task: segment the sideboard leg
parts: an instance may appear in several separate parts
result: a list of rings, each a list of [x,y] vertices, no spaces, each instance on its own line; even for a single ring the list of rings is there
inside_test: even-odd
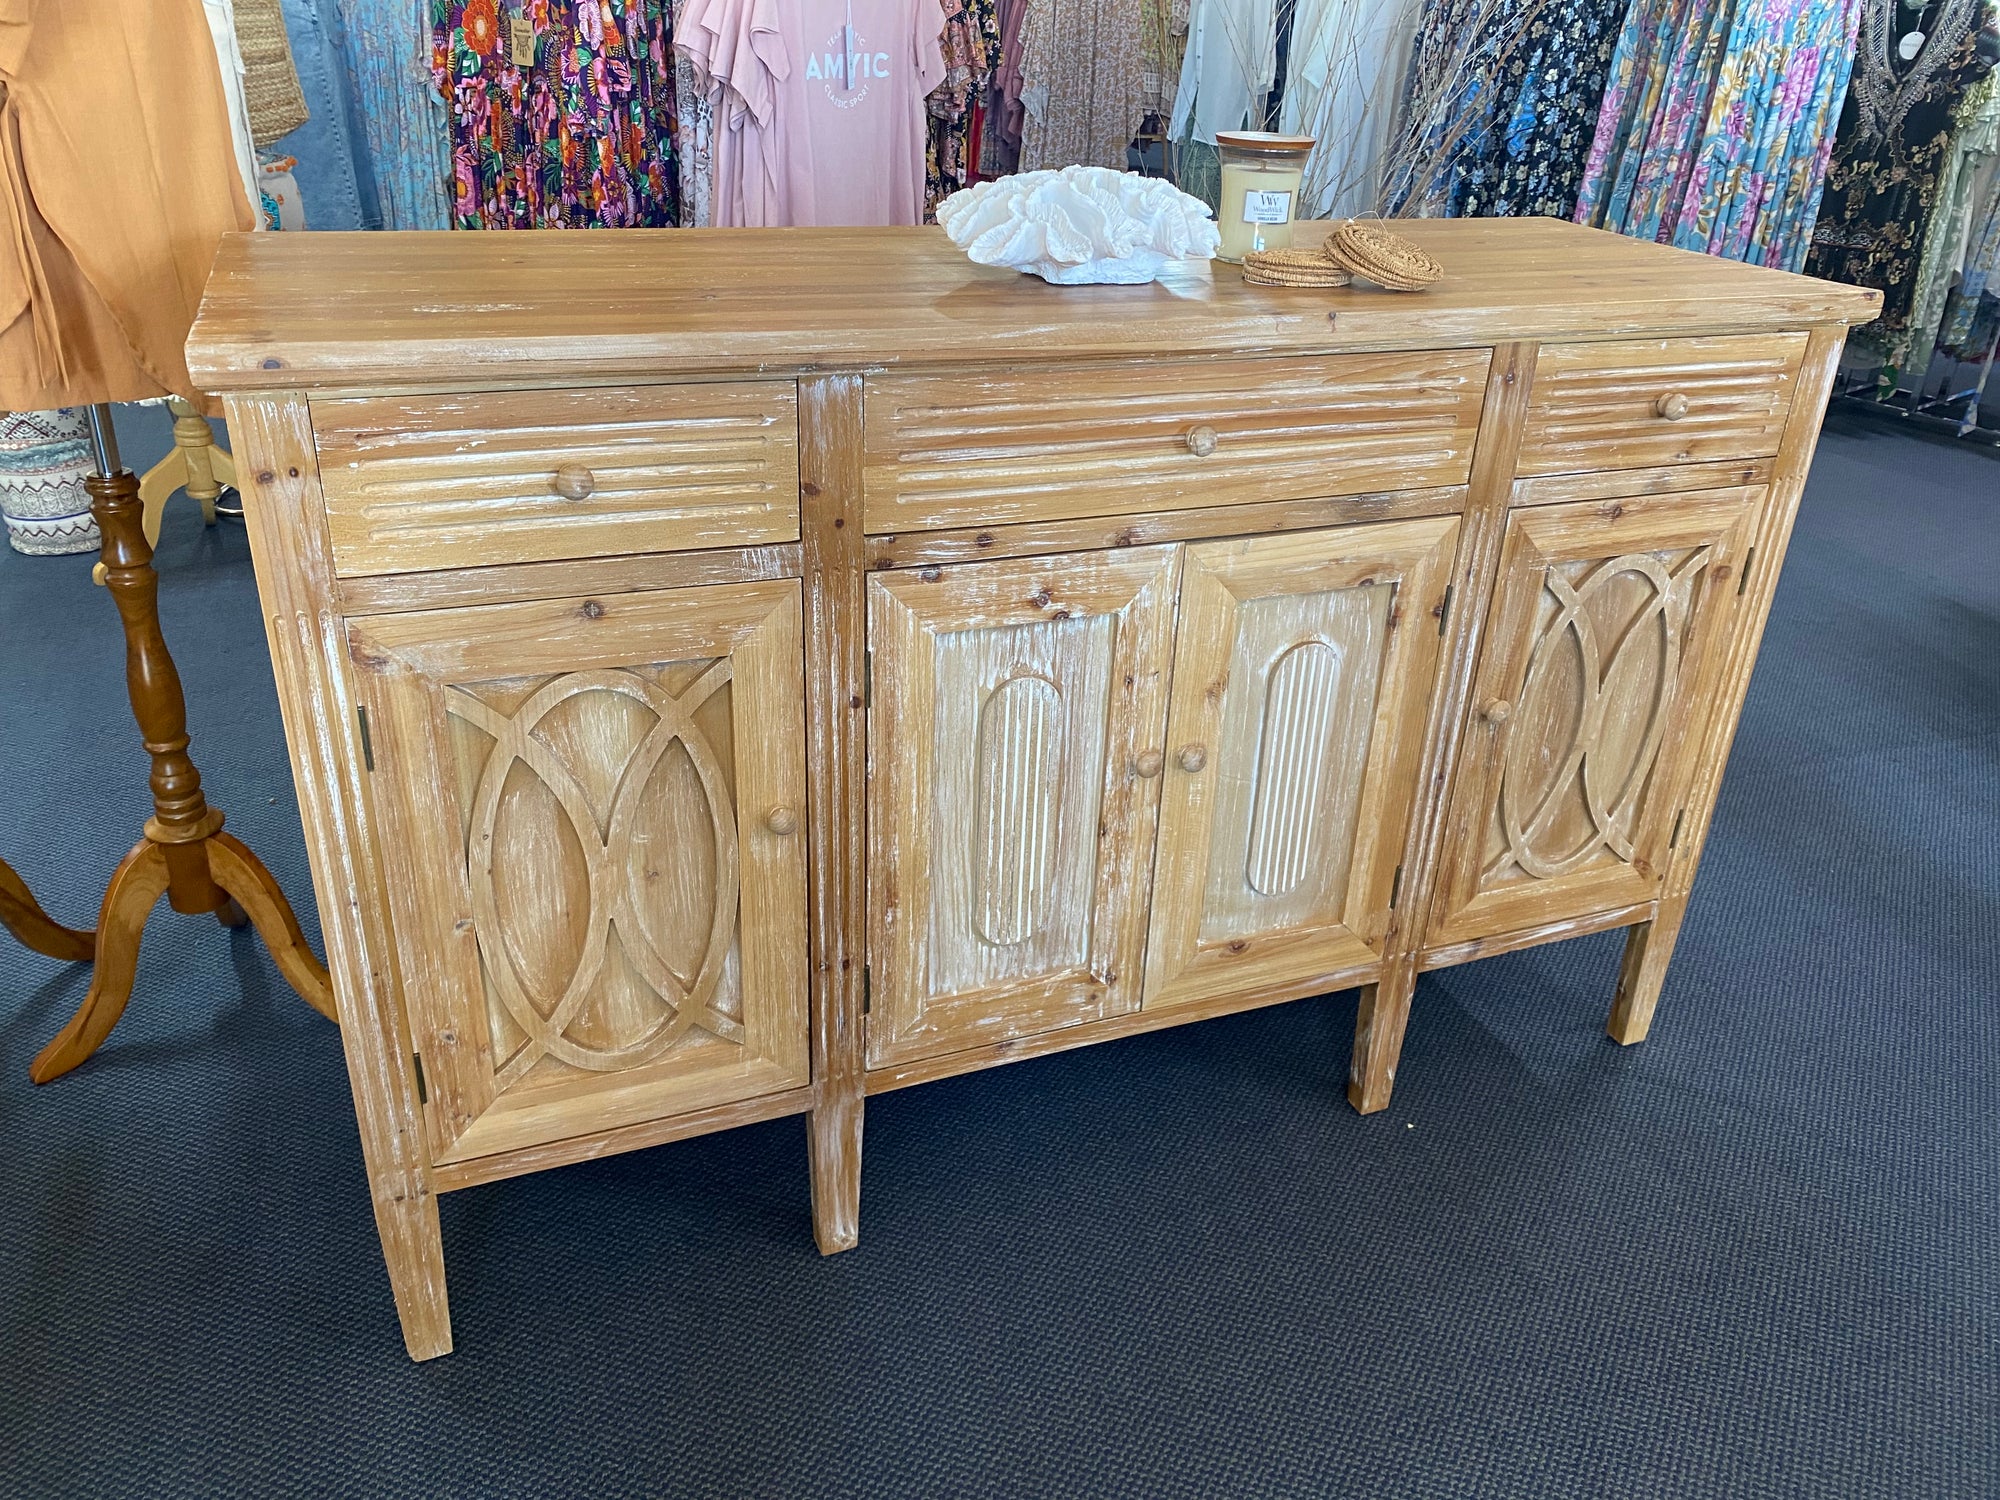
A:
[[[1622,1045],[1637,1044],[1647,1037],[1685,912],[1687,895],[1663,897],[1653,920],[1630,928],[1613,1006],[1607,1024],[1607,1034]]]
[[[825,1096],[809,1116],[809,1150],[814,1238],[823,1256],[855,1248],[858,1243],[858,1219],[865,1101],[858,1087]]]
[[[439,1216],[436,1199],[427,1182],[417,1181],[414,1174],[383,1173],[379,1178],[371,1171],[371,1189],[379,1235],[408,1355],[419,1362],[449,1354],[453,1347]]]
[[[1363,1115],[1384,1111],[1389,1106],[1416,980],[1416,967],[1413,954],[1392,959],[1378,982],[1361,989],[1347,1095],[1352,1106]]]

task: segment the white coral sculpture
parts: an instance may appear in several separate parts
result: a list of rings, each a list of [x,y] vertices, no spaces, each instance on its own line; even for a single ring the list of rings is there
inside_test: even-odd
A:
[[[1058,170],[1037,171],[983,182],[948,196],[938,207],[937,220],[952,240],[977,264],[1012,267],[1055,284],[1139,284],[1155,280],[1173,260],[1213,258],[1220,246],[1219,231],[1206,204],[1161,180],[1099,167],[1073,166]]]

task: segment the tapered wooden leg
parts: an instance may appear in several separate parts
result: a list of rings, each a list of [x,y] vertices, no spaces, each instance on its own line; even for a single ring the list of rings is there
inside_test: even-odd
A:
[[[263,938],[282,975],[302,999],[329,1020],[339,1021],[328,972],[309,948],[293,910],[269,871],[242,843],[227,833],[217,833],[207,841],[209,865],[215,882],[232,897]],[[221,916],[228,922],[226,907]]]
[[[1623,1045],[1637,1044],[1647,1037],[1689,899],[1685,896],[1662,898],[1654,920],[1634,926],[1629,932],[1615,997],[1607,1024],[1607,1035]]]
[[[140,843],[121,863],[108,886],[100,917],[96,946],[96,965],[90,987],[81,1006],[63,1030],[47,1044],[30,1066],[31,1081],[41,1085],[64,1075],[86,1060],[110,1033],[123,1013],[134,981],[141,939],[147,918],[168,887],[170,877],[165,850],[149,841]]]
[[[378,1171],[376,1161],[369,1161],[370,1188],[381,1244],[407,1352],[413,1360],[424,1361],[452,1353],[453,1344],[442,1241],[436,1197],[417,1172]]]
[[[94,933],[64,927],[50,918],[15,871],[0,860],[0,924],[25,946],[36,952],[57,960],[74,962],[89,961],[95,953]]]
[[[812,1206],[815,1240],[823,1256],[855,1248],[858,1243],[858,1218],[865,1102],[858,1084],[836,1097],[826,1092],[808,1118]]]
[[[1413,954],[1391,959],[1378,983],[1363,987],[1360,997],[1348,1089],[1349,1102],[1360,1114],[1378,1113],[1389,1106],[1416,980],[1416,966]]]

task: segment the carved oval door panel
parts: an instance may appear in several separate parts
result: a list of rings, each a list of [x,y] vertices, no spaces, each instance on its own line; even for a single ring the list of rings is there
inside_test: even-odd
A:
[[[455,1162],[652,1120],[807,1083],[804,839],[772,831],[805,804],[799,584],[791,581],[375,617],[349,625],[372,711],[375,770],[396,917],[400,974],[429,1089],[438,1160]]]
[[[1511,517],[1477,679],[1428,945],[1433,947],[1509,933],[1650,900],[1659,890],[1691,759],[1709,723],[1750,535],[1764,491],[1742,490],[1538,508]]]
[[[869,595],[873,696],[870,723],[870,1064],[879,1067],[1134,1010],[1138,1000],[1158,780],[1138,768],[1162,737],[1177,547],[872,574]]]
[[[1439,622],[1459,531],[1457,518],[1444,517],[1191,546],[1184,566],[1145,996],[1147,1009],[1348,981],[1380,962],[1441,644]]]

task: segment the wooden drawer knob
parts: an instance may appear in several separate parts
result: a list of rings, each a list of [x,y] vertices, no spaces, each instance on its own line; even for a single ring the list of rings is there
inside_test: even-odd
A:
[[[1514,709],[1509,701],[1497,700],[1488,705],[1484,711],[1484,717],[1488,722],[1497,726],[1506,722]]]
[[[1157,750],[1148,750],[1141,753],[1136,760],[1136,771],[1141,778],[1150,779],[1158,777],[1164,768],[1164,754]]]
[[[1659,416],[1669,421],[1679,421],[1689,413],[1690,405],[1687,395],[1675,392],[1661,396],[1656,403],[1656,411]]]
[[[553,480],[553,488],[558,495],[573,502],[579,502],[588,498],[594,493],[596,486],[595,476],[589,468],[580,464],[565,464],[556,470]]]
[[[770,832],[781,837],[789,836],[797,830],[798,820],[796,813],[791,808],[784,806],[779,806],[772,809],[766,817],[766,825]]]
[[[1197,457],[1207,457],[1215,452],[1219,444],[1219,434],[1212,426],[1200,425],[1189,430],[1185,439],[1188,450]]]
[[[1192,774],[1201,772],[1205,767],[1207,760],[1206,746],[1196,743],[1184,746],[1178,753],[1178,763],[1185,772]]]

